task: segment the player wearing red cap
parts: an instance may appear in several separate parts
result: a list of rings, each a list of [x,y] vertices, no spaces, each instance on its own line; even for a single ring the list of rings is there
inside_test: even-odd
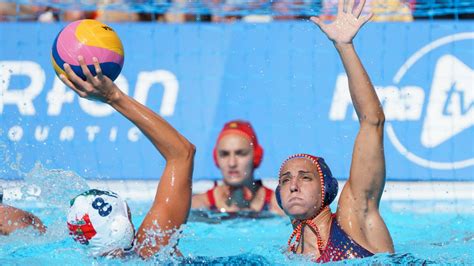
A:
[[[250,123],[246,121],[238,120],[234,120],[225,124],[218,137],[213,153],[213,157],[216,165],[220,170],[223,176],[223,184],[219,185],[216,182],[214,187],[205,193],[193,196],[192,203],[192,208],[208,209],[223,212],[236,212],[244,210],[259,212],[266,210],[281,214],[282,212],[277,203],[275,198],[274,191],[262,185],[262,181],[254,179],[254,171],[260,164],[263,158],[263,149],[260,145],[256,135]]]

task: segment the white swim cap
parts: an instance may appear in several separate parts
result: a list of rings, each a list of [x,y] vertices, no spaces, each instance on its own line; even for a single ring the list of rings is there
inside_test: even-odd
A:
[[[70,201],[70,208],[67,217],[67,223],[70,233],[76,241],[89,247],[90,251],[93,256],[99,256],[117,249],[122,249],[126,250],[131,248],[134,238],[134,230],[129,218],[127,204],[116,194],[112,192],[93,189],[80,194]]]

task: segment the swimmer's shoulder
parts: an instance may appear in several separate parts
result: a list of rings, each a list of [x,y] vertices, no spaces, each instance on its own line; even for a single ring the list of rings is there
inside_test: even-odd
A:
[[[204,208],[208,208],[209,206],[209,201],[207,196],[207,192],[204,193],[196,194],[192,196],[192,206],[190,206],[194,209]]]

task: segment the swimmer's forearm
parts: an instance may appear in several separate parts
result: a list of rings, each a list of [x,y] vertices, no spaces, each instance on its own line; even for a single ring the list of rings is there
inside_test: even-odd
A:
[[[137,252],[143,258],[149,258],[158,252],[165,246],[169,245],[169,240],[176,229],[186,222],[190,207],[192,188],[192,175],[194,155],[195,150],[193,145],[161,117],[150,109],[118,90],[118,88],[113,88],[113,92],[107,97],[107,102],[115,109],[136,125],[147,137],[164,157],[167,162],[160,179],[153,204],[145,217],[136,234]]]
[[[117,90],[108,102],[111,106],[132,122],[140,129],[167,160],[183,158],[190,158],[193,154],[194,146],[165,120],[150,109],[125,94],[119,90]]]
[[[360,126],[359,134],[356,136],[352,157],[350,176],[348,182],[352,195],[354,202],[357,199],[360,208],[364,210],[369,207],[372,210],[378,210],[378,206],[383,190],[385,179],[385,161],[383,145],[383,138],[384,114],[374,88],[369,77],[356,53],[352,44],[345,45],[335,45],[345,67],[349,82],[349,89],[353,103],[355,109],[359,118]]]
[[[349,83],[349,88],[353,104],[359,119],[360,123],[368,122],[371,124],[380,124],[384,119],[383,110],[374,88],[369,77],[358,56],[352,43],[348,44],[334,44],[340,56],[347,74]]]
[[[40,219],[31,213],[16,208],[11,206],[0,204],[0,235],[8,235],[17,230],[20,229],[26,228],[30,226],[37,230],[41,233],[46,233],[46,228]]]

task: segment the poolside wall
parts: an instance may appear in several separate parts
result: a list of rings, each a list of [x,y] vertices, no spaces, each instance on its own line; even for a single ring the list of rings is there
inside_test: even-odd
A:
[[[194,179],[211,179],[219,176],[211,156],[216,137],[224,122],[230,119],[239,118],[251,121],[265,150],[263,163],[256,173],[257,177],[274,177],[281,161],[290,154],[304,152],[324,156],[336,177],[346,179],[349,171],[353,143],[358,127],[348,93],[343,67],[332,44],[310,22],[284,22],[264,24],[111,24],[121,37],[125,48],[125,66],[117,82],[127,93],[162,115],[198,147]],[[430,22],[407,23],[370,23],[359,34],[354,43],[382,100],[386,115],[385,150],[387,162],[387,175],[390,180],[456,180],[473,181],[474,170],[474,24],[470,22]],[[37,162],[49,169],[57,168],[71,170],[86,178],[151,179],[158,177],[164,162],[145,137],[135,130],[132,124],[103,104],[79,99],[56,78],[50,62],[51,45],[56,35],[65,24],[1,23],[0,32],[0,177],[17,180]]]

